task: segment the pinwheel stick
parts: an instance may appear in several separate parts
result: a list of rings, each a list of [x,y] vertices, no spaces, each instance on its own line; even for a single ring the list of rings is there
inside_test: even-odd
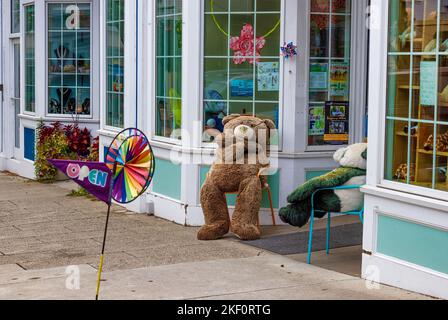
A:
[[[96,299],[98,302],[100,292],[101,280],[104,262],[105,252],[108,228],[110,217],[112,202],[112,196],[113,184],[112,182],[110,187],[109,194],[109,198],[107,214],[104,235],[100,260],[98,271],[97,285],[96,290]],[[118,163],[116,162],[115,161],[112,173],[112,177],[114,177],[116,173]]]

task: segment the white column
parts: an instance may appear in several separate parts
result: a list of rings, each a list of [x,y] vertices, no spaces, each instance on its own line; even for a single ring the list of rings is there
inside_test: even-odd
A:
[[[370,46],[369,99],[369,142],[368,159],[367,184],[371,186],[375,186],[382,181],[384,160],[382,157],[384,148],[385,122],[385,99],[387,92],[386,88],[387,78],[387,45],[388,5],[386,0],[372,0],[371,5],[370,38]]]
[[[137,77],[143,72],[138,73],[137,66],[141,66],[141,62],[136,59],[141,54],[138,50],[137,45],[137,37],[140,37],[142,29],[140,24],[137,27],[137,23],[140,23],[140,17],[138,15],[137,0],[132,1],[125,1],[125,19],[124,26],[125,30],[124,35],[124,41],[125,45],[124,52],[125,87],[124,98],[124,128],[139,126],[142,120],[137,105],[137,94],[140,94],[142,89],[138,87]],[[143,105],[139,103],[140,108],[148,107]],[[138,6],[142,1],[143,0],[138,0]]]
[[[182,85],[182,94],[183,98],[182,111],[182,124],[184,133],[182,141],[183,149],[189,153],[183,157],[182,172],[182,202],[193,206],[197,204],[198,200],[198,193],[200,188],[199,165],[193,163],[193,156],[189,154],[191,150],[201,148],[201,134],[202,130],[201,117],[202,108],[201,103],[202,89],[201,85],[202,81],[202,63],[203,57],[202,42],[203,1],[199,0],[183,0],[183,47],[182,70],[183,74]]]
[[[35,89],[36,111],[36,117],[41,118],[45,117],[47,109],[46,99],[47,95],[46,77],[47,73],[46,64],[46,46],[47,42],[46,31],[46,5],[45,1],[36,1],[35,4],[35,75]]]
[[[286,42],[294,42],[298,47],[298,56],[283,62],[284,75],[283,80],[283,117],[283,152],[290,153],[303,152],[306,147],[306,143],[307,127],[306,122],[307,116],[308,64],[309,40],[308,36],[309,24],[309,1],[284,0],[282,11],[282,34]]]

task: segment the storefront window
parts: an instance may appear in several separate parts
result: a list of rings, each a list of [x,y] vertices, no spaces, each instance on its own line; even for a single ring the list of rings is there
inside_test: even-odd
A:
[[[350,91],[351,21],[351,0],[312,0],[311,4],[310,25],[310,35],[309,116],[308,120],[309,124],[308,143],[311,146],[335,145],[348,144],[350,131],[349,125],[351,107],[349,103]]]
[[[280,62],[279,54],[280,42],[280,32],[281,0],[246,0],[242,1],[226,0],[204,0],[205,4],[204,91],[204,142],[212,142],[215,135],[223,130],[222,120],[226,115],[234,113],[255,115],[259,117],[273,120],[279,128],[279,96]]]
[[[389,32],[388,84],[387,107],[386,166],[385,176],[387,180],[439,190],[448,191],[448,48],[448,0],[414,0],[410,1],[390,0]]]
[[[157,24],[156,54],[156,136],[179,139],[182,122],[182,0],[157,0],[156,5],[156,26]]]
[[[35,24],[34,5],[25,6],[25,14],[24,12],[25,22],[24,42],[25,50],[25,112],[35,112],[35,36],[34,32],[35,28]]]
[[[121,128],[124,126],[124,11],[125,9],[124,0],[107,0],[107,16],[106,20],[107,48],[106,58],[107,68],[107,114],[106,125]]]
[[[55,115],[91,115],[91,7],[90,3],[65,3],[48,3],[48,11],[47,15],[48,19],[48,113]]]
[[[20,0],[11,0],[11,33],[20,33]]]
[[[20,149],[20,104],[21,100],[20,79],[20,43],[16,42],[18,43],[14,43],[13,51],[14,51],[13,61],[14,63],[14,86],[13,95],[11,99],[14,106],[15,112],[15,147]]]

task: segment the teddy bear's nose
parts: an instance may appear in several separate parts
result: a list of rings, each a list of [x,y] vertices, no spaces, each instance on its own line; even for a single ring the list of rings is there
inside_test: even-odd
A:
[[[250,127],[245,125],[241,125],[237,127],[236,127],[234,132],[236,137],[238,138],[251,140],[254,136],[254,130]]]

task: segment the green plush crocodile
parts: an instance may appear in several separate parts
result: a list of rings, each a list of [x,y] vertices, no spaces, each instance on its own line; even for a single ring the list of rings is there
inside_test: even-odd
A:
[[[313,179],[307,182],[294,191],[287,199],[289,204],[287,207],[280,209],[280,218],[286,223],[299,227],[306,225],[310,218],[311,214],[311,198],[314,192],[323,188],[332,188],[341,186],[364,185],[366,181],[366,172],[367,144],[356,144],[337,151],[334,156],[334,160],[339,163],[341,167],[325,175]],[[324,190],[317,193],[314,200],[316,212],[315,216],[319,218],[323,218],[327,212],[337,213],[361,210],[364,204],[363,196],[359,189],[351,189],[347,190]]]

